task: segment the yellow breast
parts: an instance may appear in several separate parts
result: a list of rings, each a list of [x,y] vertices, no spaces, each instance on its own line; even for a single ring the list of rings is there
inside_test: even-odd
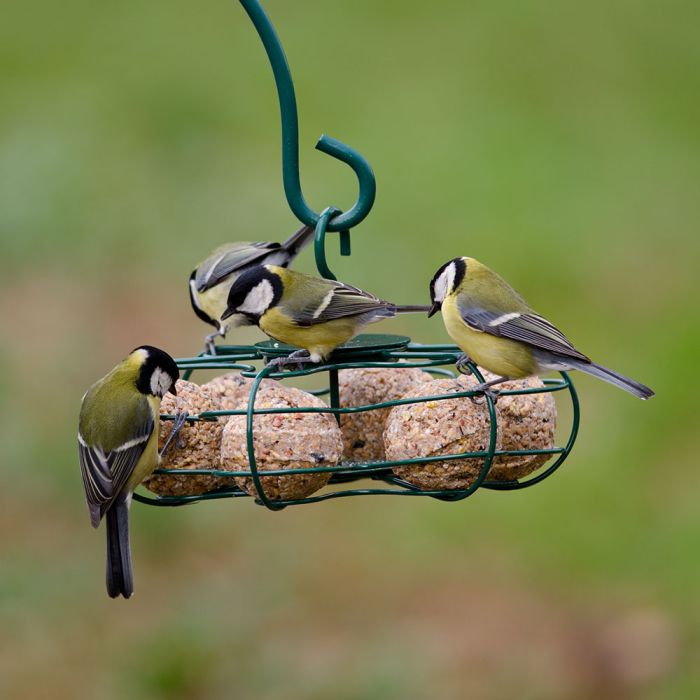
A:
[[[160,400],[153,396],[148,396],[148,401],[155,418],[155,426],[152,434],[147,443],[145,448],[130,477],[127,484],[126,489],[129,493],[133,492],[139,484],[159,466],[160,460],[158,450],[158,440],[160,429]]]
[[[277,307],[273,307],[260,318],[259,327],[269,336],[284,343],[308,350],[311,354],[325,358],[338,346],[352,338],[359,331],[355,318],[342,318],[310,326],[300,327],[289,320]]]
[[[522,343],[475,330],[469,327],[462,319],[453,296],[449,296],[443,303],[442,308],[443,319],[448,333],[461,350],[467,355],[478,365],[497,375],[504,377],[521,378],[535,374],[537,368],[530,349]]]

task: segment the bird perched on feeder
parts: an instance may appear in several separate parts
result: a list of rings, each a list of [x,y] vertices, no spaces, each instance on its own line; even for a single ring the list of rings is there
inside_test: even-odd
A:
[[[106,579],[108,596],[129,598],[134,590],[130,552],[128,513],[133,491],[159,464],[158,442],[161,398],[168,392],[175,394],[175,383],[179,377],[179,371],[173,359],[164,351],[145,345],[135,349],[103,378],[93,384],[83,397],[80,414],[78,439],[80,468],[92,525],[96,528],[106,515],[107,550]],[[180,413],[161,455],[165,451],[187,417],[187,413]]]
[[[576,369],[608,382],[642,399],[647,399],[655,394],[651,389],[594,362],[577,350],[563,334],[547,320],[534,312],[523,298],[497,274],[473,258],[459,257],[448,262],[438,269],[430,283],[431,306],[429,317],[441,309],[447,332],[465,354],[457,364],[462,372],[470,359],[501,378],[477,386],[480,391],[488,392],[491,386],[510,379],[517,379],[554,370]]]
[[[279,366],[292,363],[309,362],[317,363],[327,358],[336,347],[346,342],[359,333],[363,326],[405,312],[427,312],[429,306],[400,306],[378,298],[364,291],[340,282],[318,278],[272,265],[263,265],[251,268],[238,277],[229,291],[228,306],[221,319],[238,316],[240,325],[256,325],[271,338],[301,348],[286,358],[277,358],[270,363]]]
[[[191,274],[189,282],[190,300],[195,314],[206,323],[215,326],[217,331],[205,337],[205,348],[210,354],[214,354],[214,340],[217,336],[224,337],[232,321],[224,322],[222,315],[226,309],[229,290],[239,275],[251,266],[263,264],[271,264],[287,267],[314,235],[314,228],[305,226],[296,231],[285,243],[259,242],[255,243],[245,242],[228,243],[216,249],[202,262],[198,264]]]

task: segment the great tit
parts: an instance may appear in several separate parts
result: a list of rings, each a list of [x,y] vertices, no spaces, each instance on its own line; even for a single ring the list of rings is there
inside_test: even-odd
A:
[[[175,383],[179,377],[179,371],[173,359],[162,350],[145,345],[134,350],[104,377],[91,386],[83,397],[79,420],[78,446],[81,472],[91,523],[96,528],[105,514],[107,539],[106,574],[107,591],[110,597],[130,597],[133,591],[128,519],[128,512],[133,491],[159,464],[158,442],[161,400],[166,392],[176,394]],[[176,432],[184,421],[185,414],[180,414],[172,432]]]
[[[197,265],[191,274],[189,282],[190,299],[194,312],[201,320],[217,328],[216,332],[205,337],[206,349],[211,355],[215,352],[213,342],[217,336],[225,337],[231,321],[224,323],[222,316],[226,309],[229,290],[241,272],[254,265],[271,264],[287,267],[314,235],[314,228],[305,226],[296,231],[285,243],[259,242],[255,243],[243,242],[228,243],[214,250],[207,259]]]
[[[642,399],[647,399],[655,394],[651,389],[594,362],[577,350],[563,334],[547,320],[533,311],[524,299],[497,274],[473,258],[461,257],[449,261],[439,268],[430,283],[431,308],[429,317],[441,309],[447,332],[465,354],[457,365],[464,370],[469,359],[502,378],[480,385],[481,390],[487,391],[490,386],[511,379],[521,378],[554,370],[576,369],[604,380]]]
[[[273,339],[301,348],[288,357],[274,360],[272,364],[280,366],[307,361],[317,363],[327,358],[335,348],[355,336],[364,325],[392,317],[401,312],[427,312],[428,306],[398,306],[354,287],[335,281],[318,278],[272,265],[264,265],[251,268],[238,277],[229,292],[227,309],[222,316],[224,320],[237,314],[241,325],[254,324]]]

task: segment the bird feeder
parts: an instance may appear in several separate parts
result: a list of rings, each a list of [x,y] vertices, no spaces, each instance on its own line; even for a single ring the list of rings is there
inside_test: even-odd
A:
[[[499,402],[518,397],[563,394],[571,403],[571,424],[565,443],[536,449],[502,449],[499,410],[492,397],[470,389],[468,382],[434,382],[442,387],[449,385],[449,391],[432,392],[429,383],[409,395],[360,405],[342,405],[338,373],[348,370],[415,372],[419,370],[449,380],[460,376],[454,367],[462,352],[456,346],[447,344],[419,344],[399,335],[363,334],[335,350],[328,362],[284,372],[265,364],[271,359],[289,354],[296,349],[270,340],[249,346],[219,345],[214,354],[202,353],[195,357],[176,360],[185,380],[204,369],[239,373],[246,382],[246,396],[240,407],[191,413],[188,422],[225,421],[234,415],[241,426],[245,468],[233,471],[218,463],[202,469],[158,469],[157,476],[177,476],[179,481],[209,476],[217,486],[215,490],[187,494],[186,485],[178,495],[149,496],[136,492],[134,500],[155,506],[176,506],[196,501],[251,497],[270,510],[346,497],[380,495],[424,497],[454,502],[471,496],[478,488],[503,491],[523,489],[541,482],[553,474],[567,458],[575,442],[579,424],[579,405],[574,385],[566,372],[531,386],[521,385],[501,391]],[[483,439],[478,449],[436,453],[398,459],[333,460],[334,464],[282,469],[261,469],[256,450],[256,416],[322,415],[332,416],[342,428],[344,419],[361,414],[386,416],[387,409],[406,411],[407,420],[414,418],[410,407],[443,407],[461,400],[467,406],[481,400]],[[286,58],[277,34],[258,0],[240,0],[261,38],[273,70],[281,111],[284,194],[293,213],[301,222],[315,228],[314,258],[321,277],[336,279],[326,261],[326,237],[329,232],[338,232],[341,256],[351,255],[350,230],[364,220],[374,204],[376,186],[373,171],[363,156],[347,145],[323,134],[315,148],[349,165],[357,176],[359,191],[357,202],[346,212],[330,206],[318,214],[309,207],[302,194],[299,175],[298,118],[294,87]],[[263,407],[258,405],[264,380],[275,380],[284,384],[312,375],[322,375],[325,386],[308,394],[326,399]],[[430,483],[413,477],[437,465],[449,471],[449,464],[466,463],[479,465],[462,487],[430,488]],[[282,489],[270,494],[264,485],[267,477],[288,477],[297,475],[320,480],[328,487],[305,497],[285,497]],[[492,478],[498,464],[510,459],[536,458],[538,465],[551,462],[526,478]],[[474,384],[485,381],[481,370],[470,363]],[[446,421],[445,429],[455,430],[460,427]],[[173,414],[164,414],[162,420],[173,420]]]

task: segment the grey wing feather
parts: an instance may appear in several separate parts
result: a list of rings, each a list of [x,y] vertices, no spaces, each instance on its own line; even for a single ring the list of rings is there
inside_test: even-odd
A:
[[[510,314],[482,309],[477,307],[460,308],[460,312],[465,323],[476,330],[517,341],[561,355],[587,361],[587,357],[578,351],[562,333],[546,319],[532,312],[520,313],[515,313],[509,318]]]
[[[113,495],[112,478],[105,454],[100,448],[90,448],[79,434],[79,457],[81,473],[87,502],[93,527],[97,527],[101,519],[101,509],[102,505],[109,502]]]
[[[79,433],[78,439],[80,467],[92,524],[96,528],[104,513],[127,483],[145,449],[146,445],[154,430],[154,420],[150,418],[140,426],[135,437],[122,445],[110,451],[105,451],[99,446],[88,445]]]
[[[198,292],[203,292],[215,286],[222,280],[233,273],[240,271],[254,264],[260,263],[271,253],[282,250],[279,243],[259,242],[257,243],[250,243],[230,244],[218,249],[208,258],[198,266],[195,277],[195,285]]]
[[[299,325],[313,325],[342,318],[365,315],[380,317],[390,317],[395,315],[396,309],[395,305],[357,288],[340,283],[335,283],[334,287],[329,290],[330,297],[324,299],[320,306],[315,305],[304,310],[299,317]]]

